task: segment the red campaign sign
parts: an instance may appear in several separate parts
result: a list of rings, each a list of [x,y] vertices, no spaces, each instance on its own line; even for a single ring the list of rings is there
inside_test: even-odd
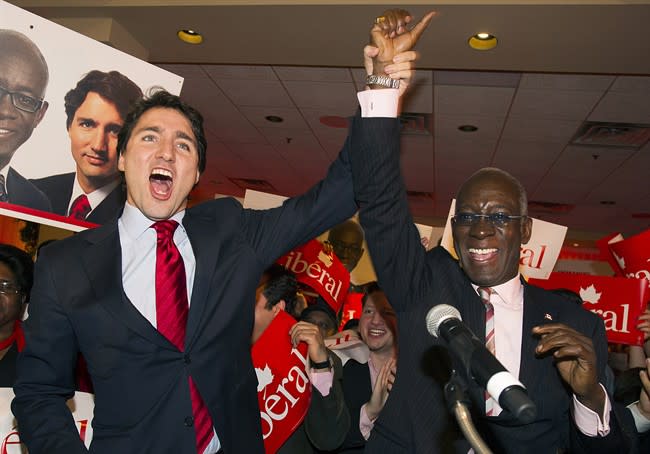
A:
[[[610,242],[621,241],[623,238],[620,233],[612,233],[596,241],[596,245],[600,251],[602,257],[607,260],[607,261],[617,276],[625,276],[621,269],[618,263],[614,257],[609,247]]]
[[[307,344],[303,342],[293,349],[288,331],[297,322],[285,311],[280,311],[252,347],[251,354],[258,382],[257,390],[265,449],[266,453],[275,453],[303,421],[309,407],[311,396],[311,384],[306,373],[307,363]]]
[[[298,281],[310,287],[326,300],[336,314],[343,303],[349,287],[350,279],[349,273],[337,257],[332,253],[325,252],[321,243],[314,239],[283,256],[277,262],[295,274]]]
[[[604,320],[607,336],[609,342],[633,345],[643,345],[643,333],[636,329],[639,315],[645,310],[650,294],[648,290],[648,282],[644,279],[638,279],[590,275],[586,274],[556,272],[551,274],[548,280],[529,279],[529,283],[548,289],[557,289],[562,288],[572,290],[579,294],[583,301],[584,308],[600,316]]]
[[[350,292],[346,294],[346,296],[343,305],[341,321],[339,328],[341,331],[345,325],[349,320],[354,319],[360,319],[361,315],[362,307],[362,301],[363,293],[357,292]]]
[[[650,282],[650,228],[641,233],[621,241],[610,243],[609,248],[621,271],[625,277],[632,278],[645,278]]]

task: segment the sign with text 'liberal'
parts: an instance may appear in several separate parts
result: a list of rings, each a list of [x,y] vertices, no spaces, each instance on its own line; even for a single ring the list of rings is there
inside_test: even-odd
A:
[[[251,354],[258,382],[257,390],[265,449],[266,453],[275,453],[303,421],[309,407],[311,396],[311,384],[306,372],[307,364],[307,346],[303,341],[294,349],[288,331],[297,322],[285,311],[280,311],[252,347]]]
[[[548,289],[557,289],[562,288],[571,290],[579,294],[583,301],[583,307],[604,319],[607,337],[609,342],[633,345],[643,345],[643,333],[636,329],[639,315],[645,310],[650,294],[646,279],[599,276],[585,274],[563,273],[552,273],[548,280],[529,279],[529,283]]]

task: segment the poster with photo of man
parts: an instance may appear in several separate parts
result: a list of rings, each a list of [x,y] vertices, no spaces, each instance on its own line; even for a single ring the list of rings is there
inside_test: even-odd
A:
[[[117,135],[133,102],[157,87],[161,87],[174,94],[180,94],[183,78],[0,0],[0,214],[11,216],[76,231],[104,223],[118,215],[125,200],[125,190],[121,175],[117,168]]]

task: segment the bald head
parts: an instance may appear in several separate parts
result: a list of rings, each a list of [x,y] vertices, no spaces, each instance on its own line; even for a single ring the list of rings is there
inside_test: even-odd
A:
[[[43,101],[49,77],[48,69],[45,59],[36,45],[25,35],[14,30],[0,29],[0,126],[7,132],[0,137],[0,167],[7,165],[14,153],[31,135],[34,129],[41,121],[47,109],[47,103]]]
[[[348,272],[351,272],[357,265],[364,251],[362,247],[364,238],[364,234],[363,230],[359,224],[352,220],[348,220],[334,227],[329,231],[328,240],[332,245],[335,254],[344,265]]]
[[[527,215],[527,208],[528,204],[527,199],[527,194],[525,189],[519,180],[509,173],[501,169],[494,167],[485,167],[480,169],[470,176],[463,184],[459,190],[456,199],[457,201],[461,199],[463,192],[467,192],[468,188],[477,184],[480,186],[481,182],[486,181],[491,181],[500,180],[511,186],[518,195],[518,201],[520,213],[522,215]]]

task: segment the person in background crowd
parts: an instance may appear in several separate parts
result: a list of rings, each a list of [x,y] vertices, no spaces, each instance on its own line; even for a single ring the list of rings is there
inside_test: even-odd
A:
[[[353,215],[356,210],[349,161],[351,143],[376,149],[381,144],[373,139],[364,144],[351,137],[323,180],[305,194],[288,199],[279,208],[249,211],[232,198],[216,199],[188,208],[188,196],[206,166],[206,141],[201,114],[166,91],[159,91],[139,102],[127,117],[118,137],[118,168],[124,172],[128,198],[119,220],[74,235],[44,248],[37,262],[30,314],[25,326],[26,349],[20,354],[12,408],[30,454],[79,454],[89,452],[82,443],[65,402],[74,392],[73,368],[78,352],[82,350],[94,385],[95,403],[91,452],[98,454],[158,452],[213,454],[218,452],[255,454],[263,452],[262,431],[250,345],[253,311],[254,292],[262,272],[283,254]],[[389,68],[403,95],[410,81],[416,53],[402,46]],[[352,123],[361,121],[358,114]]]
[[[335,313],[326,301],[321,296],[312,304],[307,306],[301,313],[299,319],[303,321],[311,323],[319,327],[323,338],[327,338],[337,333],[337,321]]]
[[[24,34],[9,29],[0,29],[0,132],[0,194],[0,202],[7,202],[39,210],[50,211],[51,206],[46,196],[37,188],[9,165],[15,153],[31,136],[35,128],[39,125],[48,109],[48,103],[44,99],[49,77],[48,66],[38,47]]]
[[[411,216],[399,162],[399,121],[394,118],[367,118],[364,133],[380,137],[378,148],[358,147],[351,155],[355,194],[360,206],[360,219],[379,282],[396,312],[399,323],[400,343],[395,380],[389,398],[375,423],[366,447],[367,452],[398,453],[438,453],[450,447],[443,442],[451,423],[443,395],[443,385],[427,374],[430,369],[449,369],[444,342],[431,336],[424,320],[433,305],[448,304],[458,308],[464,322],[486,346],[525,387],[537,409],[536,418],[530,424],[517,421],[480,387],[468,379],[474,421],[480,434],[493,451],[514,453],[570,451],[611,453],[628,449],[636,441],[626,436],[603,385],[607,348],[603,320],[547,291],[524,283],[518,272],[520,247],[530,239],[532,220],[527,215],[526,193],[520,182],[504,171],[492,167],[479,170],[463,183],[457,195],[455,213],[452,219],[452,233],[458,262],[441,246],[426,252]],[[372,44],[381,51],[365,68],[378,76],[384,73],[383,62],[392,60],[394,50],[408,37],[408,32],[392,38],[390,31],[406,26],[411,18],[401,12],[390,11],[381,16],[371,30]],[[467,452],[470,446],[457,446]],[[387,90],[380,85],[369,88]]]
[[[340,360],[326,349],[320,329],[317,325],[304,321],[298,321],[291,329],[289,334],[294,345],[304,341],[308,346],[308,354],[310,366],[307,372],[312,383],[312,393],[308,411],[303,422],[279,449],[279,454],[303,454],[314,453],[321,450],[332,451],[340,446],[350,426],[350,417],[343,398],[343,392],[341,387],[342,367]],[[296,304],[297,282],[292,272],[279,265],[275,264],[265,271],[256,290],[255,321],[251,341],[255,343],[281,311],[292,314],[292,307]]]
[[[25,341],[22,326],[22,319],[26,306],[29,301],[31,286],[32,288],[34,266],[31,257],[24,251],[14,246],[6,244],[0,244],[0,380],[0,387],[7,388],[13,387],[16,375],[16,361],[18,353],[24,349]]]
[[[345,398],[352,420],[350,430],[340,452],[363,452],[366,441],[369,437],[374,425],[385,404],[393,384],[396,367],[397,345],[398,334],[396,316],[384,293],[376,283],[370,283],[362,299],[362,312],[359,322],[360,336],[369,349],[369,358],[367,363],[360,363],[353,359],[346,361],[343,372],[343,386]]]
[[[65,96],[66,126],[70,139],[72,156],[76,164],[75,172],[50,176],[31,181],[48,196],[54,213],[98,224],[102,224],[118,216],[124,204],[126,196],[121,176],[117,166],[117,137],[131,106],[142,97],[142,92],[136,84],[118,71],[105,72],[94,69],[84,76]]]

